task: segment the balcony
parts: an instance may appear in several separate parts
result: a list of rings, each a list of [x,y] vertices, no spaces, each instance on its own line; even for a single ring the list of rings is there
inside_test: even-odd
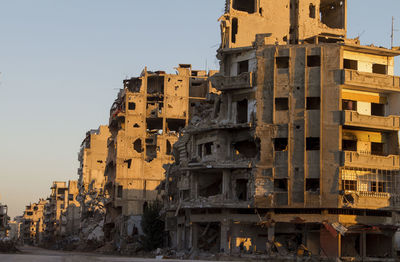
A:
[[[400,156],[398,155],[380,156],[376,155],[360,154],[358,152],[348,151],[343,151],[344,161],[344,165],[350,167],[358,167],[375,168],[398,169],[400,168]]]
[[[351,86],[361,90],[382,91],[395,91],[400,92],[400,77],[396,76],[387,75],[361,72],[354,70],[345,69],[342,76],[343,78],[343,84],[347,86]]]
[[[400,116],[388,116],[386,117],[378,116],[362,115],[355,111],[343,111],[343,125],[361,127],[370,128],[374,128],[384,130],[395,130],[400,131]]]
[[[241,75],[235,76],[225,76],[221,74],[217,74],[211,77],[211,81],[213,86],[217,89],[221,91],[244,89],[252,88],[254,83],[253,82],[253,73],[251,72],[248,72],[244,73],[239,74]]]

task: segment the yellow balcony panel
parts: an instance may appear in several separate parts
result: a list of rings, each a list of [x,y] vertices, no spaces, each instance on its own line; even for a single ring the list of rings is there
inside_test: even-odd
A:
[[[228,77],[221,74],[217,74],[211,77],[211,80],[212,84],[217,90],[222,91],[233,90],[251,88],[253,87],[253,73],[251,72],[246,72],[236,76],[230,76]]]
[[[377,168],[396,169],[400,169],[400,156],[398,155],[381,156],[375,155],[359,154],[358,152],[348,151],[344,151],[344,165],[347,167],[360,167]]]
[[[390,116],[386,117],[378,116],[362,115],[355,111],[344,111],[343,125],[370,128],[374,128],[384,130],[395,130],[400,131],[400,116]]]
[[[391,91],[400,92],[400,77],[396,76],[387,75],[361,72],[354,70],[345,69],[343,72],[343,84],[350,87],[361,90],[382,91]]]

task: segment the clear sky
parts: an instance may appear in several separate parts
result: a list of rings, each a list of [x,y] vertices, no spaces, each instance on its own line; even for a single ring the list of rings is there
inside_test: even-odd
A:
[[[146,65],[152,71],[161,70],[171,72],[180,63],[191,63],[195,69],[218,69],[218,62],[215,56],[220,40],[218,19],[223,13],[225,0],[145,0],[0,0],[0,138],[0,202],[8,204],[10,216],[21,215],[25,205],[49,195],[52,181],[63,181],[77,179],[77,153],[86,131],[108,122],[109,110],[123,79],[138,75]],[[390,47],[391,16],[396,16],[396,27],[400,29],[400,0],[349,0],[348,19],[348,37],[361,36],[362,44]],[[397,59],[396,75],[400,75],[400,65]],[[399,30],[395,44],[400,45],[400,34]]]

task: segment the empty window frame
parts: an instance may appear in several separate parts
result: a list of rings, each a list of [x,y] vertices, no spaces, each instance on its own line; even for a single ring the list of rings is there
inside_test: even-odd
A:
[[[288,138],[275,138],[274,141],[274,150],[277,151],[287,151],[288,149]]]
[[[122,198],[123,194],[123,187],[124,186],[118,185],[117,192],[117,198]]]
[[[311,192],[319,192],[320,188],[320,179],[318,178],[307,178],[306,181],[306,191]]]
[[[344,58],[343,65],[344,69],[358,70],[358,62],[357,60],[345,59]]]
[[[150,130],[162,130],[163,128],[163,119],[161,118],[147,118],[146,121],[147,129]]]
[[[73,194],[68,194],[68,199],[69,201],[73,201],[74,199]]]
[[[371,104],[371,115],[378,116],[385,116],[385,106],[384,104],[372,103]]]
[[[309,151],[313,151],[320,150],[320,138],[318,137],[310,137],[306,138],[306,150]]]
[[[166,140],[166,154],[168,155],[172,155],[172,148],[171,144],[169,140]]]
[[[133,102],[129,102],[128,105],[128,109],[131,110],[135,110],[136,108],[136,104]]]
[[[248,179],[237,179],[236,182],[236,195],[239,201],[246,201],[248,200],[247,191]]]
[[[371,142],[371,154],[374,155],[384,156],[384,145],[383,143],[379,143]]]
[[[310,67],[320,67],[321,65],[321,56],[319,55],[309,55],[311,56],[307,56],[307,66]]]
[[[171,131],[178,132],[185,127],[186,123],[186,120],[184,119],[167,119],[166,121],[168,130]]]
[[[311,3],[309,6],[309,17],[315,19],[316,17],[316,6]]]
[[[357,111],[357,101],[351,100],[347,100],[343,99],[342,102],[342,110]]]
[[[278,111],[285,111],[289,109],[289,99],[287,98],[275,98],[275,110]]]
[[[232,21],[231,37],[231,41],[232,43],[236,43],[236,37],[238,33],[238,20],[237,18],[233,18]]]
[[[164,94],[164,76],[149,76],[147,80],[147,93],[150,94]]]
[[[286,178],[282,179],[274,179],[274,191],[277,192],[287,192],[288,190],[288,179]]]
[[[276,67],[279,69],[284,69],[289,68],[289,57],[276,57]]]
[[[136,139],[133,144],[133,146],[134,150],[138,153],[142,153],[143,151],[142,144],[142,140],[140,139]]]
[[[243,11],[251,14],[256,12],[256,1],[254,0],[233,0],[233,9],[240,11]]]
[[[400,175],[398,171],[385,170],[364,168],[346,168],[342,170],[342,186],[343,190],[348,190],[364,192],[383,193],[391,193],[396,192],[395,182],[394,178]]]
[[[306,102],[306,109],[309,110],[320,110],[320,104],[321,102],[320,97],[307,97]]]
[[[249,60],[244,60],[246,61],[242,61],[238,62],[238,75],[242,74],[243,73],[249,72]]]
[[[387,74],[387,66],[382,64],[373,64],[372,69],[372,73],[381,74]]]
[[[237,110],[237,118],[236,116],[237,123],[247,123],[248,121],[248,100],[246,99],[239,101],[236,102]]]
[[[342,150],[345,151],[355,151],[353,152],[357,151],[357,141],[353,140],[342,140]]]
[[[204,155],[211,155],[212,153],[213,143],[211,142],[204,144]]]

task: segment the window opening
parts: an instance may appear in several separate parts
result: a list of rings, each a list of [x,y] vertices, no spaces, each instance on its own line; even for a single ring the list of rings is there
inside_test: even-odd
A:
[[[309,9],[309,17],[315,19],[316,17],[316,6],[312,4],[310,4]]]
[[[168,155],[172,155],[172,147],[170,142],[169,141],[168,139],[166,142],[166,154]]]
[[[128,105],[128,109],[131,110],[135,110],[136,108],[136,104],[133,102],[129,102]]]
[[[249,72],[249,60],[245,60],[245,61],[238,62],[238,75],[242,74],[243,73]]]
[[[344,59],[344,69],[358,70],[358,61],[356,60]]]
[[[178,132],[185,127],[186,123],[186,120],[184,119],[168,119],[166,120],[167,124],[167,127],[169,131],[173,131]]]
[[[276,65],[278,69],[282,69],[289,68],[289,57],[276,57]]]
[[[248,180],[246,179],[237,179],[236,182],[236,193],[238,200],[242,201],[246,201],[248,200],[247,193],[247,188]]]
[[[306,150],[310,151],[319,150],[320,150],[320,138],[318,137],[308,137],[306,140]]]
[[[147,129],[150,130],[162,130],[163,128],[163,119],[161,118],[148,118],[146,119]]]
[[[274,141],[274,150],[277,151],[287,151],[288,149],[288,138],[275,138]]]
[[[248,100],[246,99],[239,101],[236,102],[237,110],[237,123],[247,123],[248,121]]]
[[[342,102],[342,109],[344,110],[357,111],[357,101],[349,100],[347,100],[343,99]]]
[[[289,102],[288,98],[275,98],[275,110],[280,111],[285,111],[289,109]]]
[[[213,143],[211,142],[204,144],[204,151],[205,155],[211,155],[212,153],[212,151]]]
[[[123,186],[119,185],[118,186],[117,193],[117,197],[120,198],[122,198],[123,192]]]
[[[288,190],[288,179],[286,178],[284,179],[274,179],[274,191],[277,192],[287,192]]]
[[[251,14],[256,12],[256,4],[255,0],[233,0],[233,9],[240,11],[243,11]]]
[[[313,192],[319,192],[320,188],[320,179],[316,178],[307,178],[306,181],[306,191]]]
[[[371,115],[380,116],[385,116],[385,106],[384,104],[372,103],[371,104]]]
[[[342,150],[345,151],[355,151],[353,152],[357,151],[357,141],[353,140],[342,140]]]
[[[386,65],[378,64],[373,64],[372,72],[378,74],[387,74],[387,67]]]
[[[307,97],[306,102],[306,109],[309,110],[320,110],[320,97]]]
[[[310,55],[312,56],[307,56],[307,66],[310,67],[320,67],[321,65],[321,57],[318,55]]]
[[[231,39],[232,43],[236,43],[236,38],[238,31],[238,20],[237,18],[233,18],[232,21],[232,26]]]
[[[133,142],[134,149],[136,152],[141,153],[143,152],[142,143],[141,139],[136,139],[138,140],[135,140],[134,144]]]

